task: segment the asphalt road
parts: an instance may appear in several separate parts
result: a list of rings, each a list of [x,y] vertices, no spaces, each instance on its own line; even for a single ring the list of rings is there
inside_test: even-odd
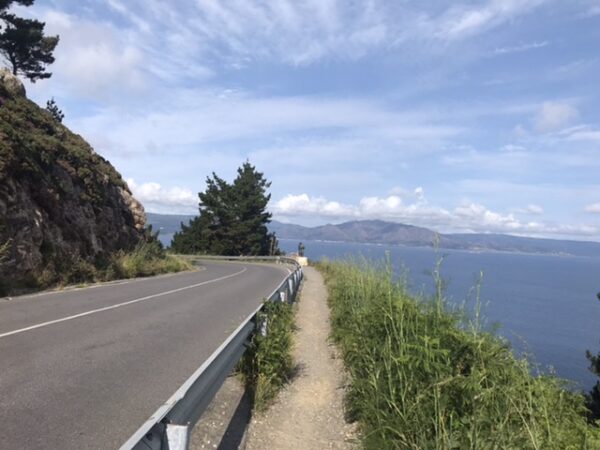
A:
[[[283,279],[288,272],[282,266],[268,265],[206,262],[204,270],[68,291],[47,293],[0,300],[0,449],[118,449],[176,390]]]

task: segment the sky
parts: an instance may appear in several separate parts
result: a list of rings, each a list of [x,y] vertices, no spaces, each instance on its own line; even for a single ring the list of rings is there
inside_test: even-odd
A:
[[[16,7],[17,13],[43,20],[48,33],[61,35],[51,79],[27,84],[28,96],[42,106],[52,96],[65,114],[65,124],[86,139],[123,174],[134,194],[150,212],[195,214],[198,210],[197,193],[204,190],[206,177],[213,172],[230,181],[247,159],[272,182],[270,208],[276,220],[309,225],[368,219],[380,219],[429,227],[442,232],[487,232],[600,241],[600,0],[484,0],[480,1],[226,0],[37,0],[32,8]]]

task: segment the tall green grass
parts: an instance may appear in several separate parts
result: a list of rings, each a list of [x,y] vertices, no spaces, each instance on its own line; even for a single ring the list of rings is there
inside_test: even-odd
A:
[[[120,251],[110,257],[94,261],[85,260],[78,256],[59,258],[49,261],[39,273],[31,274],[14,284],[8,285],[0,275],[0,296],[11,294],[16,295],[43,289],[78,284],[100,282],[131,278],[149,276],[195,269],[193,263],[181,257],[166,253],[158,241],[154,240],[141,240],[135,248],[128,252]],[[0,246],[0,266],[6,257],[9,242]]]
[[[438,270],[438,289],[434,299],[416,299],[408,293],[404,282],[395,280],[389,264],[378,267],[367,264],[323,262],[318,266],[325,276],[330,293],[329,300],[332,313],[332,336],[340,348],[351,380],[346,399],[347,418],[359,421],[365,449],[600,449],[600,429],[587,422],[583,395],[568,391],[566,382],[551,376],[532,376],[530,364],[526,360],[515,357],[506,341],[482,329],[477,319],[469,320],[463,311],[449,308],[445,303]]]
[[[142,277],[194,269],[193,264],[184,258],[166,253],[155,241],[147,242],[141,241],[132,252],[120,252],[111,262],[105,272],[105,279],[111,279]]]
[[[238,367],[244,379],[247,388],[251,394],[255,409],[261,411],[266,409],[292,375],[293,370],[292,347],[292,335],[294,323],[293,306],[285,302],[277,302],[265,301],[263,310],[257,317],[259,332],[254,334],[251,343]],[[264,335],[260,331],[266,331]]]

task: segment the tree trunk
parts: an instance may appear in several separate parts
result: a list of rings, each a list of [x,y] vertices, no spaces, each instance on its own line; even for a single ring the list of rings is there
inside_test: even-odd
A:
[[[18,71],[17,63],[13,55],[11,55],[9,59],[12,66],[12,71],[13,75],[17,76],[17,69]]]

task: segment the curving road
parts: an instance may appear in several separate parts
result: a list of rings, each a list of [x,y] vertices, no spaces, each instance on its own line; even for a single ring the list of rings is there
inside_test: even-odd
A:
[[[272,292],[288,273],[284,267],[271,265],[205,262],[204,270],[61,292],[53,292],[0,300],[0,449],[118,449],[176,390],[250,313]]]

